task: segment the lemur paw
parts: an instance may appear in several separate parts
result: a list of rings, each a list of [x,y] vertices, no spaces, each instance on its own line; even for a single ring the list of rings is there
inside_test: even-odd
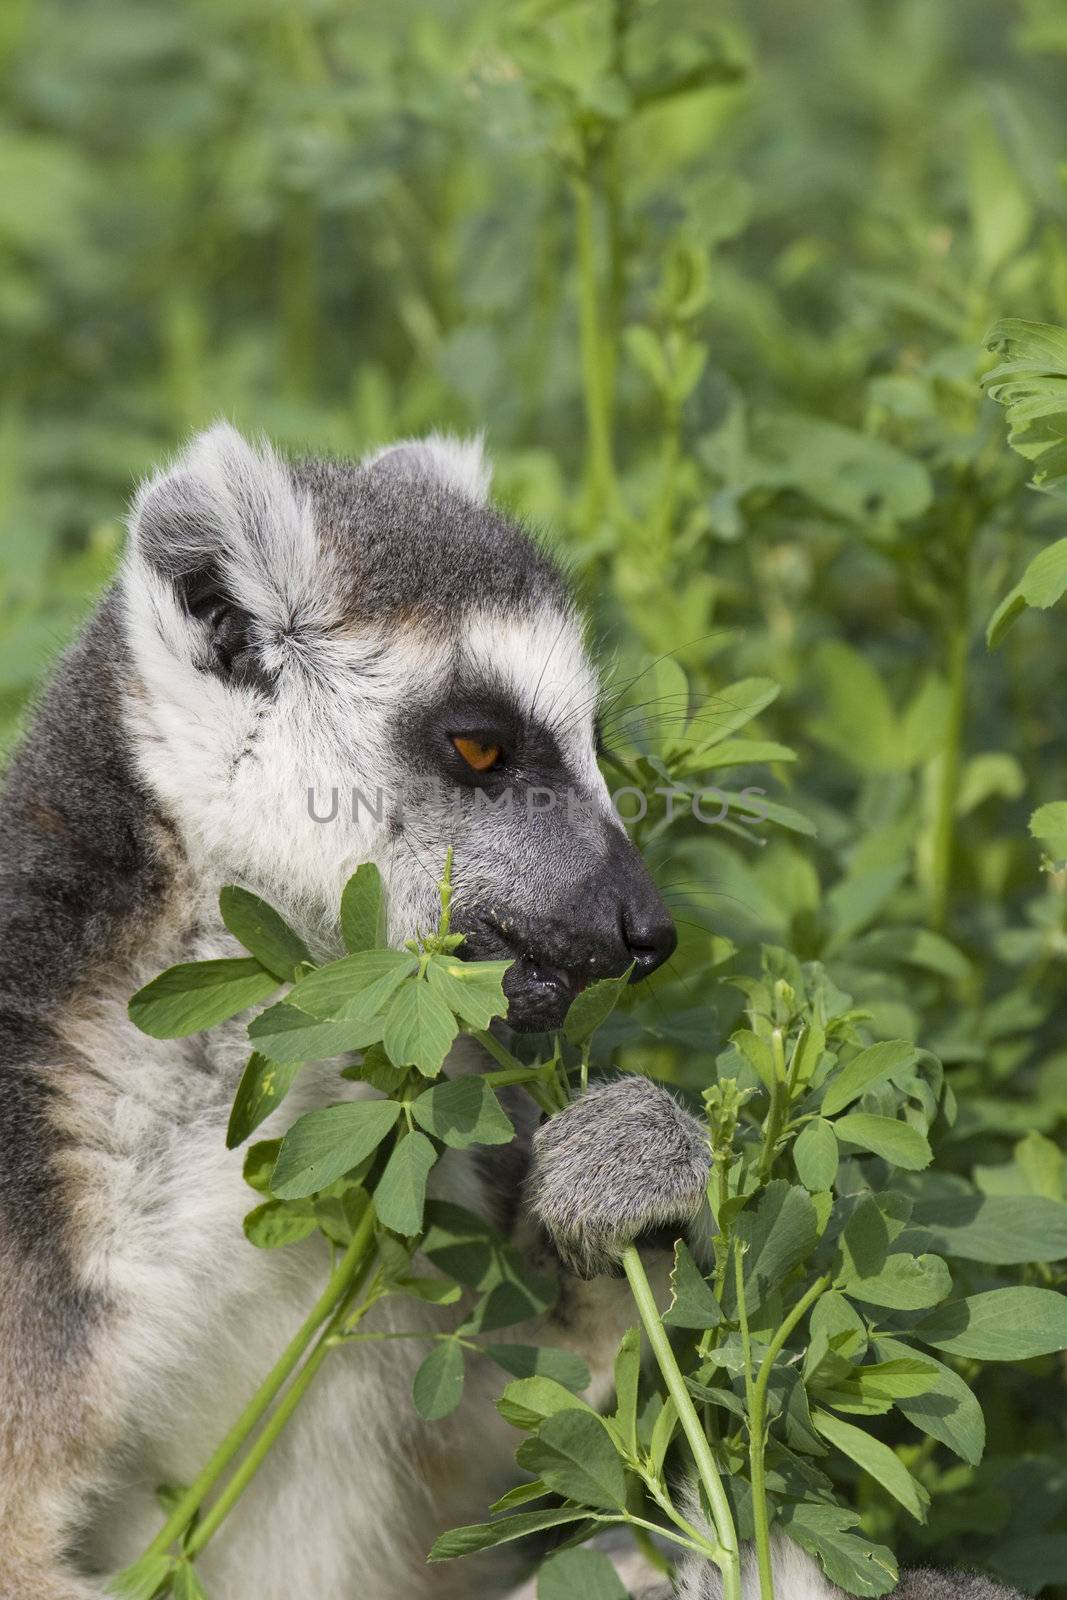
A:
[[[562,1112],[542,1125],[535,1135],[531,1191],[533,1208],[568,1267],[585,1278],[616,1269],[622,1250],[648,1228],[692,1224],[705,1202],[710,1156],[706,1134],[701,1124],[662,1087],[643,1077],[631,1076],[595,1086]]]

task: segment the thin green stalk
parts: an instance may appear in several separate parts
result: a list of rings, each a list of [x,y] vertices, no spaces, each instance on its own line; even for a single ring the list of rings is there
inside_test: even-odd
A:
[[[745,1356],[745,1377],[749,1414],[750,1448],[750,1478],[752,1487],[754,1528],[760,1584],[760,1600],[774,1600],[773,1577],[765,1471],[766,1427],[766,1403],[769,1384],[775,1362],[790,1335],[810,1308],[828,1286],[830,1279],[825,1275],[817,1279],[785,1319],[774,1335],[754,1383],[751,1378],[751,1365],[744,1297],[742,1260],[739,1251],[735,1262],[738,1280],[738,1299]]]
[[[622,1261],[640,1317],[668,1391],[674,1402],[682,1429],[689,1444],[710,1507],[717,1543],[716,1563],[723,1573],[723,1600],[740,1600],[740,1566],[737,1536],[730,1507],[718,1469],[664,1327],[637,1247],[631,1244],[623,1253]]]
[[[931,868],[931,926],[936,930],[942,929],[946,921],[951,889],[956,821],[955,811],[958,792],[967,694],[967,672],[969,649],[969,629],[964,619],[954,627],[948,643],[949,705],[937,792]]]
[[[584,168],[571,180],[575,204],[579,285],[580,341],[584,401],[588,436],[587,507],[590,517],[595,519],[606,507],[613,507],[617,499],[612,437],[612,400],[600,313],[601,295],[597,269],[593,187],[590,175],[590,156],[587,150]]]
[[[958,518],[949,532],[954,563],[946,640],[949,705],[936,797],[930,869],[931,904],[930,915],[931,927],[939,930],[945,926],[951,894],[957,802],[967,708],[970,625],[971,552],[979,508],[972,493],[963,488],[958,505]]]
[[[530,1069],[526,1067],[500,1043],[488,1029],[471,1029],[470,1033],[500,1065],[506,1072],[517,1074],[513,1081],[522,1082],[542,1110],[550,1115],[564,1108],[568,1102],[554,1075],[550,1082],[538,1076],[528,1077]]]
[[[780,1028],[774,1028],[772,1035],[772,1047],[774,1067],[774,1083],[771,1093],[771,1101],[764,1127],[764,1137],[759,1166],[759,1177],[764,1180],[769,1176],[775,1157],[777,1141],[781,1135],[789,1107],[789,1091],[785,1067],[783,1036]]]
[[[373,1242],[375,1219],[373,1207],[368,1205],[349,1245],[332,1274],[322,1294],[300,1328],[202,1470],[183,1495],[160,1531],[140,1559],[145,1560],[166,1553],[174,1541],[183,1535],[202,1503],[226,1468],[242,1447],[297,1366],[322,1326],[346,1298],[361,1271],[368,1262]]]
[[[200,1554],[246,1490],[281,1434],[326,1356],[335,1343],[332,1335],[339,1329],[350,1312],[352,1299],[359,1290],[371,1267],[371,1251],[367,1250],[356,1275],[340,1304],[336,1307],[309,1356],[249,1450],[217,1499],[187,1541],[186,1552],[191,1560]],[[373,1239],[373,1214],[368,1207],[371,1223],[369,1238]]]

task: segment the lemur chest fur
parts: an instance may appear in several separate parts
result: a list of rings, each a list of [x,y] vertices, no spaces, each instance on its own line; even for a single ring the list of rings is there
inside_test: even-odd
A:
[[[68,1158],[68,1177],[80,1196],[85,1247],[78,1268],[109,1310],[100,1353],[125,1401],[114,1421],[110,1486],[85,1535],[93,1565],[107,1572],[135,1557],[162,1520],[154,1491],[159,1484],[188,1482],[194,1477],[307,1314],[329,1272],[328,1251],[318,1239],[272,1252],[250,1247],[241,1220],[257,1199],[242,1178],[243,1150],[227,1151],[224,1133],[232,1097],[249,1049],[241,1022],[215,1031],[203,1043],[157,1043],[138,1034],[125,1016],[125,989],[80,1010],[76,1029],[86,1061],[75,1097],[79,1142]],[[291,1572],[292,1591],[357,1596],[371,1571],[403,1593],[420,1593],[408,1553],[370,1555],[416,1457],[431,1460],[443,1447],[396,1398],[405,1392],[428,1346],[406,1339],[334,1354],[239,1515],[202,1562],[206,1582],[213,1574],[221,1594],[267,1559],[261,1592],[279,1592],[280,1573]],[[366,1090],[338,1079],[335,1065],[306,1067],[282,1112],[258,1131],[270,1138],[304,1109]],[[507,1460],[506,1435],[492,1408],[488,1377],[477,1377],[462,1426],[486,1457]],[[451,1198],[478,1209],[481,1198],[473,1162],[443,1162],[439,1182]],[[179,952],[184,959],[205,959],[237,953],[226,935],[199,938]],[[434,1319],[413,1300],[396,1312],[384,1307],[378,1322],[414,1330]],[[338,1493],[345,1482],[356,1488],[339,1538]],[[460,1520],[479,1506],[456,1505]],[[264,1523],[274,1529],[263,1554]],[[315,1571],[322,1587],[304,1588]]]

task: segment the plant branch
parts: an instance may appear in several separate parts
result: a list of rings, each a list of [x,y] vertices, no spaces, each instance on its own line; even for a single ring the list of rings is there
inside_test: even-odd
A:
[[[774,1600],[773,1575],[770,1544],[770,1522],[767,1503],[765,1469],[767,1393],[775,1362],[789,1337],[807,1312],[828,1286],[830,1280],[827,1274],[816,1280],[778,1328],[763,1360],[756,1381],[752,1383],[750,1350],[744,1295],[741,1255],[739,1251],[736,1260],[739,1305],[745,1354],[745,1376],[749,1415],[750,1451],[750,1478],[752,1491],[754,1528],[760,1584],[760,1600]]]
[[[146,1561],[166,1553],[173,1543],[184,1535],[204,1500],[242,1447],[299,1364],[321,1328],[348,1297],[355,1283],[369,1266],[373,1243],[375,1216],[372,1204],[368,1206],[355,1231],[352,1241],[339,1261],[319,1299],[300,1328],[197,1477],[181,1497],[167,1521],[139,1560]]]
[[[623,1253],[622,1261],[640,1317],[669,1393],[676,1407],[680,1424],[691,1449],[700,1479],[706,1493],[717,1540],[716,1562],[723,1574],[723,1600],[740,1600],[740,1568],[737,1535],[724,1487],[707,1439],[667,1335],[636,1245],[631,1244]]]

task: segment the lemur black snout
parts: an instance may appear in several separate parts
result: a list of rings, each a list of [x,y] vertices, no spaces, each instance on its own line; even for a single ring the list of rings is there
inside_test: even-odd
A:
[[[622,937],[634,966],[633,979],[637,981],[652,974],[673,954],[677,944],[677,931],[664,904],[648,902],[635,905],[623,904],[621,918]]]
[[[590,941],[606,970],[619,971],[633,963],[632,982],[648,977],[670,957],[676,947],[677,934],[669,912],[640,853],[629,839],[619,834],[609,839],[606,856],[595,880],[587,885],[590,892],[589,906],[596,908],[589,919],[589,907],[575,907],[580,928],[584,908]]]

